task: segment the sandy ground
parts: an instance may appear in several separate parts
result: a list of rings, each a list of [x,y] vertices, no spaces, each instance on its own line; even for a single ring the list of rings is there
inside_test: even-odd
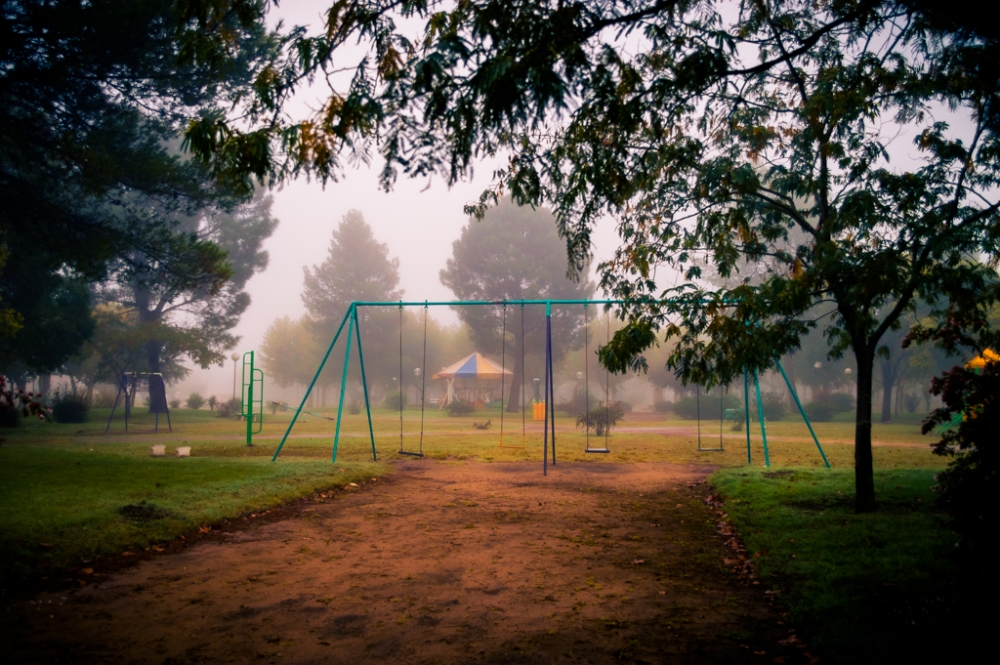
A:
[[[160,555],[76,589],[48,592],[3,607],[2,663],[354,663],[367,660],[382,663],[806,663],[810,657],[761,586],[740,578],[722,565],[727,553],[703,481],[710,468],[659,464],[559,464],[544,478],[535,463],[491,464],[407,460],[397,464],[395,473],[373,482],[316,496],[279,521],[222,526],[217,537]]]

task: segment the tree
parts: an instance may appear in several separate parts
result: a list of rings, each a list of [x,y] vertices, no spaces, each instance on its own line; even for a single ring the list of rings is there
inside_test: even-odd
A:
[[[401,299],[404,290],[399,289],[398,258],[389,258],[388,246],[376,240],[372,230],[358,210],[350,210],[333,231],[327,259],[318,266],[304,268],[304,287],[302,298],[308,312],[308,324],[318,345],[325,350],[353,301],[388,301]],[[361,308],[358,313],[363,339],[368,380],[388,384],[398,373],[398,315],[386,309]],[[325,384],[340,383],[343,359],[330,358],[325,369]]]
[[[274,321],[265,333],[260,349],[260,361],[270,379],[280,386],[285,387],[292,385],[308,385],[314,376],[323,352],[316,342],[308,320],[304,317],[294,321],[288,317],[282,317]]]
[[[200,164],[179,157],[169,146],[186,123],[199,114],[230,103],[252,83],[253,73],[278,52],[260,21],[264,7],[258,0],[240,0],[219,13],[215,3],[157,0],[76,2],[71,0],[9,0],[1,13],[0,87],[0,186],[6,203],[0,211],[0,250],[7,258],[0,296],[23,321],[27,316],[12,306],[34,307],[64,293],[65,286],[46,291],[42,286],[57,281],[87,283],[105,279],[109,261],[135,253],[164,256],[183,245],[169,213],[190,212],[217,201],[222,193],[245,195],[247,190],[215,187]],[[46,353],[61,353],[60,363],[77,352],[87,335],[63,336]],[[31,331],[0,326],[11,347],[39,346]],[[76,327],[82,331],[91,323],[85,308],[76,307]],[[224,30],[230,46],[224,48],[209,35]]]
[[[251,302],[245,287],[251,276],[266,269],[269,255],[262,248],[265,240],[272,234],[278,223],[270,214],[272,198],[260,192],[253,199],[229,212],[211,209],[177,220],[175,227],[185,232],[172,235],[169,241],[171,249],[165,252],[132,251],[112,262],[114,280],[99,292],[103,300],[116,303],[135,313],[137,322],[145,331],[145,366],[149,372],[160,372],[163,361],[174,361],[184,354],[203,367],[225,363],[224,351],[234,346],[238,340],[229,333]]]
[[[339,46],[361,35],[372,49],[358,58],[350,88],[335,93],[313,119],[285,125],[263,122],[243,135],[221,120],[191,126],[191,143],[221,177],[242,171],[278,174],[305,168],[325,178],[337,176],[341,150],[362,154],[376,140],[386,159],[383,180],[388,187],[399,173],[417,177],[437,172],[450,183],[467,173],[476,155],[501,153],[509,156],[474,210],[478,215],[508,192],[518,203],[550,203],[576,269],[589,260],[592,227],[603,214],[616,218],[623,243],[615,259],[601,266],[604,287],[628,303],[622,314],[629,322],[601,354],[608,367],[622,371],[656,340],[658,327],[678,343],[669,365],[686,379],[700,383],[727,382],[747,369],[764,370],[819,324],[804,314],[820,303],[830,304],[834,315],[822,323],[832,358],[850,351],[856,357],[857,405],[855,434],[856,510],[875,509],[871,448],[871,399],[874,360],[884,338],[919,297],[936,309],[982,287],[993,271],[966,257],[997,253],[998,104],[995,32],[939,10],[940,2],[855,0],[818,4],[804,0],[739,3],[713,0],[582,3],[482,0],[450,5],[404,4],[373,0],[331,10],[325,35],[298,42],[303,57],[288,66],[299,74],[331,67]],[[768,268],[762,282],[709,291],[695,287],[662,288],[666,267],[694,280],[709,261],[723,277],[732,277],[735,266],[766,260]],[[291,147],[284,162],[265,155],[244,166],[231,157],[272,139]],[[892,163],[888,146],[899,135],[914,137],[915,162]],[[274,116],[265,103],[288,89],[286,75],[254,99],[259,119]],[[419,42],[410,40],[397,26],[398,15],[426,20]],[[791,228],[804,232],[808,240],[785,249]]]
[[[453,255],[440,275],[442,283],[460,300],[584,299],[593,295],[594,285],[588,280],[574,281],[566,275],[565,249],[556,232],[551,213],[545,210],[518,206],[508,200],[489,212],[481,222],[472,219],[463,229],[460,238],[453,243]],[[509,411],[517,411],[520,405],[520,387],[524,369],[521,365],[522,349],[543,350],[545,342],[545,318],[515,306],[506,307],[506,354],[513,368],[508,403]],[[460,307],[457,312],[462,321],[469,326],[476,348],[482,352],[500,354],[504,312],[502,307]],[[552,308],[553,354],[558,358],[582,342],[583,311],[581,306]],[[591,316],[596,317],[600,309],[594,306]],[[521,340],[522,323],[525,336]]]

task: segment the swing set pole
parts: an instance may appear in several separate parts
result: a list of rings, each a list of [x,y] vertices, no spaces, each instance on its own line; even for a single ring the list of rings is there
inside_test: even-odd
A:
[[[757,407],[761,428],[765,462],[765,467],[770,467],[766,431],[766,426],[760,390],[758,373],[754,369],[754,383],[757,402]]]
[[[747,371],[744,368],[744,395],[745,407],[744,411],[745,415],[746,439],[747,447],[747,464],[751,464],[751,446],[750,423],[749,394],[749,380]]]
[[[346,389],[346,384],[349,366],[349,357],[351,346],[353,327],[349,325],[344,359],[344,363],[338,407],[337,418],[332,456],[332,462],[336,462],[339,440],[340,429],[342,417],[342,413]],[[356,308],[352,305],[349,312],[352,322],[356,322]]]
[[[832,468],[822,448],[815,432],[793,385],[789,379],[779,359],[776,358],[776,364],[788,388],[803,419],[807,426],[819,452],[827,468]]]
[[[352,307],[345,315],[309,386],[308,387],[300,404],[293,417],[275,453],[272,458],[272,462],[276,461],[287,439],[301,412],[303,411],[309,396],[319,378],[332,351],[335,346],[344,327],[347,323],[350,317],[350,313],[353,309],[353,304]]]
[[[354,320],[354,327],[356,332],[363,390],[371,444],[373,456],[373,461],[377,461],[377,454],[375,445],[370,407],[369,394],[367,386],[366,375],[363,355],[361,333],[357,314],[355,311]]]

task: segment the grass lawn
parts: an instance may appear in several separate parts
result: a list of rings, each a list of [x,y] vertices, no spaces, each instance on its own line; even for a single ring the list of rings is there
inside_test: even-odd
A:
[[[853,511],[853,470],[768,469],[721,469],[709,479],[725,502],[725,509],[754,559],[762,583],[777,591],[790,613],[788,621],[829,661],[843,663],[876,662],[930,662],[932,658],[952,659],[973,636],[965,631],[953,631],[958,567],[954,559],[956,537],[947,527],[945,517],[934,507],[933,470],[876,470],[877,513],[857,516]]]
[[[756,559],[762,582],[779,588],[796,627],[828,659],[841,662],[900,658],[923,641],[937,629],[929,618],[953,598],[950,554],[955,541],[933,504],[933,475],[944,463],[929,452],[930,437],[920,436],[920,417],[910,415],[873,427],[880,512],[859,517],[853,513],[853,422],[847,417],[814,426],[834,469],[826,470],[805,425],[794,415],[766,424],[772,469],[762,469],[763,451],[758,424],[751,427],[753,466],[746,466],[746,435],[716,421],[700,423],[704,446],[717,446],[721,435],[725,452],[697,451],[698,423],[648,414],[630,414],[608,439],[611,455],[586,455],[587,438],[569,415],[557,415],[558,460],[595,463],[662,462],[719,466],[711,481],[726,500],[726,509]],[[251,449],[244,446],[245,424],[204,411],[174,410],[171,433],[162,417],[160,433],[152,434],[153,419],[138,408],[127,434],[119,411],[106,436],[104,431],[109,411],[96,409],[89,423],[78,425],[25,422],[17,429],[0,432],[0,556],[9,564],[0,569],[1,588],[24,587],[95,558],[170,540],[202,526],[268,508],[324,489],[390,472],[384,461],[399,458],[399,413],[378,408],[372,417],[380,463],[373,463],[365,414],[345,414],[336,465],[330,463],[334,423],[308,414],[296,424],[277,464],[269,461],[291,421],[291,413],[266,414],[263,428]],[[455,419],[431,410],[424,414],[423,450],[432,460],[537,461],[541,472],[542,423],[522,422],[520,414],[504,414],[504,444],[524,448],[500,448],[500,411],[493,410]],[[404,443],[409,451],[419,447],[421,414],[413,408],[403,413]],[[120,513],[123,506],[141,504],[157,508],[155,519],[136,520]],[[167,458],[150,458],[149,445],[165,443]],[[172,457],[175,447],[192,446],[192,458]],[[478,431],[471,424],[489,419],[492,428]],[[590,445],[603,446],[604,440],[590,437]],[[334,416],[334,409],[312,410]]]

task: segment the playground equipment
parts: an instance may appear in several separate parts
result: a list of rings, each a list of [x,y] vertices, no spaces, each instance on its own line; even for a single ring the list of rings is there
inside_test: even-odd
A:
[[[120,398],[124,397],[125,432],[128,432],[128,427],[133,401],[144,381],[150,398],[150,411],[156,414],[154,432],[158,434],[159,413],[165,413],[167,418],[168,431],[172,432],[169,409],[166,398],[165,384],[161,373],[125,372],[120,375],[117,387],[117,392],[106,427],[105,434],[107,434]]]
[[[246,437],[246,447],[253,447],[252,435],[261,432],[263,425],[263,387],[264,375],[262,370],[255,368],[254,363],[255,352],[251,350],[243,353],[241,400],[241,415],[245,420],[247,426]],[[255,421],[258,426],[255,432],[254,428]]]
[[[377,459],[358,310],[364,307],[398,307],[400,314],[400,380],[402,376],[402,311],[404,307],[424,307],[424,366],[426,363],[426,338],[427,312],[429,307],[458,307],[499,306],[504,308],[504,335],[506,335],[506,308],[511,305],[521,305],[523,330],[523,307],[528,306],[545,306],[545,332],[544,385],[543,474],[547,474],[551,448],[551,464],[556,465],[555,390],[552,344],[552,306],[584,306],[586,315],[588,306],[622,304],[619,300],[552,300],[447,301],[425,302],[359,301],[351,303],[296,411],[271,461],[276,461],[339,339],[346,326],[347,330],[344,360],[331,459],[335,462],[337,458],[351,348],[354,335],[358,337],[358,355],[373,459]],[[755,371],[753,376],[766,466],[770,465],[766,436],[766,431],[758,377]],[[404,445],[402,401],[400,397],[400,454],[422,456],[425,399],[422,394],[420,443],[418,451],[406,451]],[[777,365],[799,408],[826,466],[830,466],[794,389],[777,359]],[[744,391],[748,463],[752,463],[751,452],[749,396],[749,373],[744,371]],[[588,437],[586,452],[603,453],[609,452],[606,439],[604,448],[590,448]],[[425,376],[426,367],[422,367],[420,375]],[[610,340],[610,321],[606,338]],[[585,340],[589,356],[589,337]],[[504,376],[505,367],[501,366],[500,375]],[[501,420],[501,442],[503,434],[503,420]],[[606,399],[608,395],[608,381],[606,381]],[[505,352],[501,363],[505,363]],[[250,439],[248,424],[248,444]]]

